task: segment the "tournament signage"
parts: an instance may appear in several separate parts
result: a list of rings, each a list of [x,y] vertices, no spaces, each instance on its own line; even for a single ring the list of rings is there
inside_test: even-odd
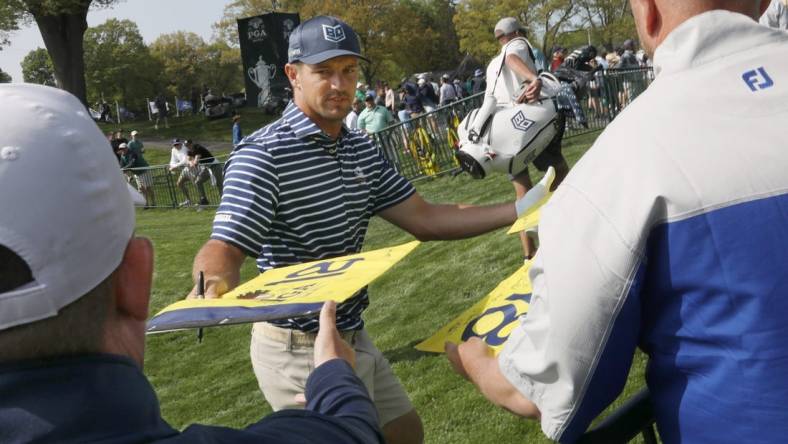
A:
[[[188,299],[177,302],[165,308],[148,322],[147,333],[153,333],[183,329],[244,323],[290,318],[319,312],[324,302],[328,300],[343,302],[381,275],[419,245],[418,240],[395,247],[387,248],[351,255],[268,270],[255,278],[216,299]]]
[[[246,92],[248,101],[259,107],[263,107],[285,97],[284,88],[290,86],[284,72],[284,66],[287,62],[287,53],[289,37],[292,32],[301,22],[298,13],[270,13],[259,16],[241,19],[237,20],[240,46],[244,70]]]
[[[415,348],[422,351],[442,353],[446,342],[460,343],[466,341],[472,337],[478,337],[485,341],[495,352],[499,353],[512,330],[517,326],[519,317],[527,313],[531,299],[532,290],[528,274],[531,264],[530,260],[503,282],[484,298],[441,329],[431,337],[416,345]]]

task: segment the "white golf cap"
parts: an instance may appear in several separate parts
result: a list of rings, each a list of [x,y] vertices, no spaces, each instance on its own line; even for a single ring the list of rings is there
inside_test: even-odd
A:
[[[496,38],[504,35],[510,34],[521,29],[519,22],[515,18],[511,17],[505,17],[498,21],[495,26],[494,30],[494,34]]]
[[[107,140],[90,117],[82,103],[69,93],[54,88],[29,84],[0,84],[0,176],[0,243],[24,260],[32,272],[33,282],[0,294],[0,330],[55,316],[63,308],[94,288],[118,267],[134,229],[135,217],[133,203],[142,199],[123,178],[117,161]]]
[[[136,130],[132,130],[130,134],[132,136],[136,136],[138,133],[138,131]]]

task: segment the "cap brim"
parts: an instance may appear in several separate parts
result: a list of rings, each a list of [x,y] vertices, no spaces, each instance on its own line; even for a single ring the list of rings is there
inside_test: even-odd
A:
[[[127,184],[128,191],[132,201],[135,206],[146,206],[146,201],[143,195],[128,183]]]
[[[369,63],[369,60],[363,56],[355,52],[346,50],[337,49],[335,50],[330,50],[326,51],[310,56],[299,58],[292,62],[300,62],[308,64],[317,64],[327,60],[333,58],[341,56],[354,56]]]

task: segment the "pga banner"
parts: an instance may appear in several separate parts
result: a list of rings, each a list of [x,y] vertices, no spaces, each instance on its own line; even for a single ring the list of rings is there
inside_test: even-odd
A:
[[[475,336],[483,340],[493,349],[495,353],[499,353],[509,335],[517,325],[519,317],[527,313],[531,298],[531,286],[528,274],[531,262],[529,261],[512,275],[503,281],[490,293],[484,298],[441,329],[431,337],[415,346],[416,350],[440,353],[444,352],[444,345],[447,341],[455,343],[463,342]]]
[[[385,272],[419,245],[418,240],[399,246],[269,270],[216,299],[187,299],[172,304],[155,315],[147,324],[147,333],[154,333],[193,328],[256,322],[288,318],[313,314],[319,312],[324,302],[330,299],[342,303]]]
[[[259,16],[240,19],[237,21],[239,40],[244,72],[246,93],[248,102],[253,103],[258,107],[263,107],[285,97],[284,87],[290,87],[284,72],[284,66],[288,59],[287,53],[289,37],[292,32],[300,23],[299,15],[295,13],[270,13]]]

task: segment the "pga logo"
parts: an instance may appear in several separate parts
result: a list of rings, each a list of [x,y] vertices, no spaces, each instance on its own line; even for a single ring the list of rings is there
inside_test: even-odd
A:
[[[263,20],[259,18],[255,18],[249,21],[247,35],[248,33],[248,39],[253,42],[259,42],[267,37],[267,32],[266,32]]]
[[[511,121],[515,129],[520,130],[524,132],[528,130],[535,122],[526,118],[522,111],[520,111],[512,117]]]
[[[344,30],[341,25],[330,26],[323,24],[322,27],[324,38],[325,40],[336,43],[343,41],[346,38]]]

